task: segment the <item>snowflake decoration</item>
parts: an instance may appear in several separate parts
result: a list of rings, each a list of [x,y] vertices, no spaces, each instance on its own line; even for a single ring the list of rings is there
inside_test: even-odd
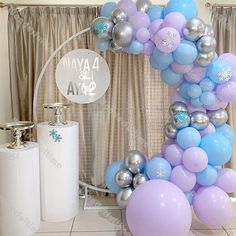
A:
[[[100,34],[106,32],[107,28],[107,25],[106,24],[102,22],[98,22],[95,26],[94,31],[95,29],[96,34]]]
[[[226,82],[230,80],[232,76],[232,73],[230,69],[228,68],[223,68],[218,74],[219,80],[222,82]]]
[[[176,40],[177,35],[174,33],[170,31],[168,31],[166,35],[166,38],[162,40],[161,44],[165,47],[169,48],[167,49],[171,49],[173,48],[175,43],[174,43]]]
[[[53,130],[49,131],[49,135],[53,138],[55,142],[61,142],[62,138],[62,137],[59,133],[58,135],[58,130],[57,132],[54,128]]]
[[[157,177],[159,178],[163,178],[165,176],[165,172],[161,167],[157,172]]]

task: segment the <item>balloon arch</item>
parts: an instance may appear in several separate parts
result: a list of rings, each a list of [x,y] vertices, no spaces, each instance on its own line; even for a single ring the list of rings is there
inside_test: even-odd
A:
[[[135,3],[131,0],[122,0],[118,3],[108,2],[101,8],[101,16],[94,20],[91,26],[91,30],[96,39],[97,48],[101,51],[111,50],[116,53],[123,52],[137,55],[143,53],[149,57],[151,66],[155,69],[161,71],[161,80],[165,83],[176,88],[176,92],[172,96],[172,104],[169,109],[170,120],[165,126],[166,142],[162,147],[161,154],[153,156],[150,160],[137,150],[131,151],[126,154],[123,161],[118,161],[110,165],[105,172],[105,182],[110,191],[117,194],[117,202],[119,206],[126,209],[126,215],[129,228],[133,236],[172,236],[176,235],[187,236],[191,226],[192,217],[191,206],[201,222],[209,226],[220,227],[227,223],[232,216],[233,210],[232,202],[228,194],[236,191],[236,170],[221,167],[232,159],[232,149],[234,142],[234,129],[227,124],[228,114],[225,109],[230,101],[236,101],[236,56],[230,53],[223,54],[219,58],[215,51],[216,43],[212,27],[197,17],[198,13],[194,0],[170,0],[165,7],[154,5],[148,0],[139,0]],[[36,85],[34,97],[34,119],[37,124],[37,114],[36,110],[38,90],[45,71],[50,62],[61,48],[74,38],[90,30],[86,29],[69,38],[51,56],[43,68]]]

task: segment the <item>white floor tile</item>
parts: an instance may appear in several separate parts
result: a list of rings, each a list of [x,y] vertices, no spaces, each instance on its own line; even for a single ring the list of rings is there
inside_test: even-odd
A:
[[[33,235],[31,236],[70,236],[70,235],[69,231],[68,233],[36,233]]]
[[[41,223],[41,227],[39,231],[37,232],[42,233],[61,232],[70,232],[71,230],[74,219],[71,220],[66,222],[55,223],[43,222]]]
[[[229,236],[236,236],[236,230],[232,230],[226,229],[227,232]]]
[[[125,236],[121,234],[123,233],[121,232],[117,232],[113,231],[115,232],[73,232],[71,236]]]
[[[76,217],[72,231],[88,232],[107,231],[120,231],[122,230],[121,211],[119,210],[88,210],[86,211],[80,210],[80,213],[78,217]]]
[[[189,236],[227,236],[227,233],[223,230],[191,230],[191,233],[190,231]]]

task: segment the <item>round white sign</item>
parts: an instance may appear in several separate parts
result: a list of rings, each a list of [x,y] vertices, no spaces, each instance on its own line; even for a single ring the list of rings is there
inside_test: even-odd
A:
[[[106,92],[110,84],[110,71],[108,66],[106,62],[100,55],[93,51],[85,49],[78,49],[70,52],[63,57],[58,64],[56,70],[56,81],[58,88],[63,95],[69,100],[75,103],[81,104],[85,104],[94,102],[101,98]]]

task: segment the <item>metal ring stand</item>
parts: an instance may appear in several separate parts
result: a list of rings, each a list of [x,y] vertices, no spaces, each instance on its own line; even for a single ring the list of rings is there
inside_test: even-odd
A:
[[[45,64],[41,71],[36,83],[33,101],[33,115],[35,126],[38,122],[37,115],[37,103],[39,88],[43,78],[45,72],[50,63],[54,58],[59,51],[67,44],[75,38],[89,31],[90,29],[91,28],[87,28],[75,34],[69,38],[58,47],[51,55]],[[88,196],[89,196],[88,192],[89,188],[90,190],[94,190],[103,193],[112,193],[112,192],[106,189],[99,188],[92,185],[90,185],[80,180],[79,183],[79,184],[85,188],[85,193],[84,210],[100,210],[117,209],[121,209],[120,207],[116,206],[89,206],[87,205],[88,201]]]

